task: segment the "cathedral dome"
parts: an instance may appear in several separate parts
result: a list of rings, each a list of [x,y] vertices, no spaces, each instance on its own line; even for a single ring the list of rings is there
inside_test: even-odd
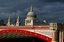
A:
[[[28,12],[27,16],[33,16],[34,13],[32,12]]]
[[[32,6],[31,5],[30,10],[27,15],[29,17],[33,17],[34,14]]]

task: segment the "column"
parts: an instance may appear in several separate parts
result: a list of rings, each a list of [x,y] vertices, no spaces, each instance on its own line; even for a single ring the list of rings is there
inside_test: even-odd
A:
[[[63,31],[60,31],[59,34],[59,42],[63,42]]]
[[[53,31],[53,33],[52,42],[58,42],[58,31]]]

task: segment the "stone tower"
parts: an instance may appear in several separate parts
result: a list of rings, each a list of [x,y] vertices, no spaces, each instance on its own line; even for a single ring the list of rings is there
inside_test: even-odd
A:
[[[16,21],[16,26],[19,26],[19,15],[20,11],[18,10],[16,14],[16,18],[17,16]]]
[[[8,18],[7,26],[10,26],[10,15]]]
[[[19,16],[17,16],[16,25],[17,26],[19,26]]]
[[[59,35],[57,34],[59,34],[57,26],[57,23],[53,22],[55,23],[50,23],[50,30],[51,30],[53,34],[52,35],[52,42],[58,42],[59,39],[58,38]]]

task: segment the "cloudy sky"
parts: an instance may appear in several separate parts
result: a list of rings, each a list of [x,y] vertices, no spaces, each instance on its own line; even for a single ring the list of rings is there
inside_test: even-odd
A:
[[[59,22],[64,22],[64,0],[0,0],[0,19],[8,19],[6,18],[10,15],[13,19],[16,15],[17,14],[19,14],[21,19],[21,20],[26,17],[28,11],[31,4],[32,4],[33,8],[33,10],[37,15],[39,20],[42,21],[44,19],[45,19],[50,22],[50,21],[54,21],[52,20]]]

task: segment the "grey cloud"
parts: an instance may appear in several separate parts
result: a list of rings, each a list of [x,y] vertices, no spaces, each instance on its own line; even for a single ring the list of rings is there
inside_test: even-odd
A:
[[[39,0],[43,2],[43,1],[46,2],[64,2],[64,0]]]
[[[64,0],[0,0],[0,17],[4,15],[5,17],[6,16],[10,15],[9,14],[14,16],[14,14],[15,14],[17,10],[20,10],[21,12],[21,17],[25,16],[23,17],[25,17],[26,13],[27,14],[29,6],[32,4],[34,8],[34,11],[37,12],[38,16],[41,18],[47,17],[45,18],[49,19],[47,18],[52,18],[56,17],[56,19],[59,18],[63,18],[60,20],[63,20],[64,16],[64,2],[63,4]],[[15,12],[15,13],[11,13],[14,12]],[[3,14],[7,14],[5,15]],[[3,12],[3,13],[2,14],[2,12]]]

